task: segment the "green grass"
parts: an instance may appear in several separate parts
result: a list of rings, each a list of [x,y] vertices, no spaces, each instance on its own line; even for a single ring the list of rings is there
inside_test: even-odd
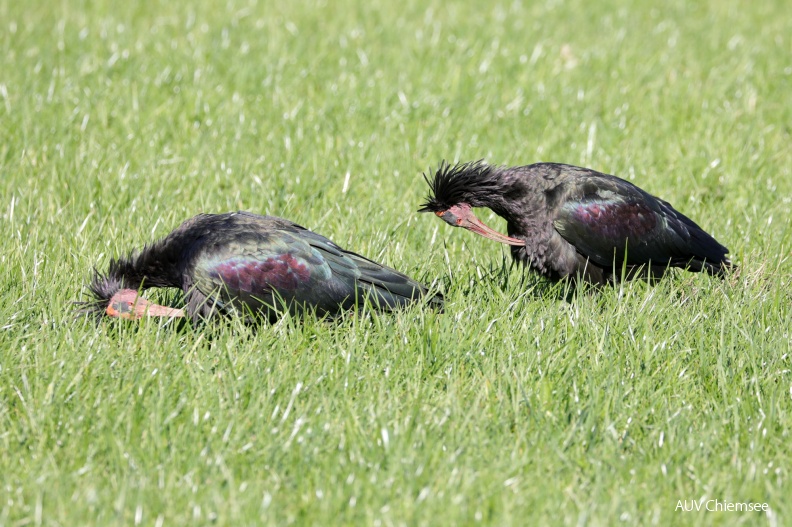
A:
[[[792,280],[790,212],[792,205],[792,23],[787,1],[671,1],[655,7],[634,0],[518,2],[258,1],[0,1],[0,525],[329,525],[615,525],[782,525],[792,523]],[[288,320],[255,330],[234,322],[216,329],[162,324],[73,321],[71,301],[80,299],[92,267],[166,233],[192,214],[238,209],[285,216],[346,246],[442,288],[448,301],[443,315],[417,307],[390,315],[350,316],[336,323]],[[415,212],[427,190],[419,174],[443,159],[468,161],[482,157],[494,163],[569,162],[620,175],[673,203],[728,246],[742,271],[726,281],[677,272],[655,288],[636,282],[565,302],[563,291],[508,265],[504,248]],[[768,502],[772,513],[675,512],[677,501]],[[483,210],[483,219],[502,231],[504,222]],[[177,294],[152,297],[176,303]]]

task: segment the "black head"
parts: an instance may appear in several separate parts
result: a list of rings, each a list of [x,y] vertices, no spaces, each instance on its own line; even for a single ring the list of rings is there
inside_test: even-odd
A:
[[[431,180],[423,173],[424,178],[432,190],[419,212],[441,212],[460,204],[467,204],[474,207],[483,206],[488,206],[491,198],[499,192],[500,186],[494,176],[495,169],[481,160],[465,163],[459,163],[453,166],[442,160],[433,180]]]
[[[81,316],[94,317],[98,319],[104,316],[107,307],[111,299],[117,292],[123,288],[123,281],[111,273],[105,275],[94,268],[94,276],[87,288],[92,299],[87,301],[78,301],[73,303],[77,306],[76,315]],[[115,261],[111,261],[111,269],[115,263]]]
[[[431,212],[447,223],[455,227],[461,227],[490,239],[506,244],[518,246],[524,245],[524,241],[501,234],[486,225],[473,214],[472,207],[486,206],[491,207],[496,203],[496,199],[502,190],[494,169],[480,160],[473,162],[456,165],[452,167],[443,160],[432,181],[424,174],[425,179],[431,188],[432,192],[419,212]]]

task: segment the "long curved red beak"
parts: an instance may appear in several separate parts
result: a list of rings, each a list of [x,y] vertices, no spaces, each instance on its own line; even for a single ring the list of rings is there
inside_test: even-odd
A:
[[[466,204],[462,204],[453,206],[446,211],[436,214],[439,216],[446,212],[450,212],[455,218],[456,226],[462,227],[482,236],[500,243],[517,246],[523,246],[525,241],[504,235],[487,226],[473,214],[470,206]]]
[[[138,295],[137,290],[127,289],[120,290],[111,298],[105,311],[108,316],[132,320],[136,320],[146,316],[153,317],[168,317],[170,318],[183,317],[186,315],[183,310],[155,304]]]

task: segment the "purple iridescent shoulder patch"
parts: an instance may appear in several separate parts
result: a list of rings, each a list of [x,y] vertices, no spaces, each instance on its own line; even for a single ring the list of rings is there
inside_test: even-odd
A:
[[[640,203],[619,203],[600,201],[591,201],[575,204],[572,210],[572,217],[577,221],[585,225],[592,231],[600,235],[609,237],[642,236],[654,230],[658,222],[657,216],[651,209]]]
[[[284,253],[261,260],[246,258],[234,258],[219,263],[209,270],[209,274],[212,278],[221,280],[228,288],[241,291],[254,292],[264,290],[293,291],[310,279],[311,271],[302,259],[295,258],[291,253]]]

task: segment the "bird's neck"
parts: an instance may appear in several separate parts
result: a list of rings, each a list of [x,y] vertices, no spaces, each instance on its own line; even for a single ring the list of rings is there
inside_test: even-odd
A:
[[[126,288],[135,289],[157,287],[181,287],[183,267],[182,262],[181,245],[178,239],[173,236],[169,236],[145,247],[139,253],[120,258],[111,262],[108,277],[118,280]]]
[[[526,190],[526,183],[523,175],[512,170],[494,167],[489,175],[488,187],[496,191],[483,191],[474,201],[473,206],[489,208],[498,215],[510,222],[519,216],[518,204],[525,198]]]

